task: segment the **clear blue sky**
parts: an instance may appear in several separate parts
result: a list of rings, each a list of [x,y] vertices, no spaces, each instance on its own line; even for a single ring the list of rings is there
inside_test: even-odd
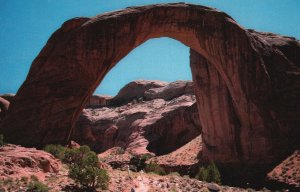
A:
[[[63,22],[71,18],[79,16],[93,16],[104,12],[122,9],[129,6],[168,2],[179,2],[171,0],[166,1],[164,0],[0,0],[0,93],[15,93],[24,80],[32,62],[53,32],[60,27]],[[100,87],[97,88],[96,93],[114,95],[122,86],[130,81],[137,79],[157,79],[167,81],[173,81],[179,79],[191,79],[191,74],[189,66],[189,49],[177,41],[166,38],[161,38],[148,41],[133,51],[118,64],[105,78]],[[251,28],[260,31],[267,31],[289,36],[293,36],[300,40],[300,0],[191,0],[186,2],[214,7],[227,13],[233,17],[236,21],[246,28]]]

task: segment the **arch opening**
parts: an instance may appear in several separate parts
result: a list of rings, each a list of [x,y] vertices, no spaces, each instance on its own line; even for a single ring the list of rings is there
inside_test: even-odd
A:
[[[192,81],[191,70],[189,66],[189,49],[179,42],[173,39],[161,37],[149,40],[137,47],[120,61],[117,65],[108,72],[94,93],[88,101],[81,114],[73,130],[71,139],[82,144],[87,144],[98,153],[116,147],[120,147],[133,154],[145,154],[152,153],[156,155],[163,155],[172,152],[186,144],[201,134],[201,128]],[[110,89],[100,86],[110,86],[115,83],[117,88]],[[112,93],[110,97],[106,93]]]

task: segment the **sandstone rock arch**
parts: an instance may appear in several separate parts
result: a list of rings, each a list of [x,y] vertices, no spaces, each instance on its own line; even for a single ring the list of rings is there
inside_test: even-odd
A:
[[[12,103],[7,117],[2,125],[1,130],[9,141],[30,146],[41,146],[48,143],[67,142],[74,123],[85,103],[108,71],[122,58],[135,48],[150,38],[163,37],[169,37],[177,40],[191,48],[191,66],[193,77],[196,87],[196,94],[200,111],[200,117],[203,128],[203,137],[204,143],[203,158],[208,160],[212,159],[224,163],[266,163],[274,161],[274,157],[279,157],[285,149],[295,144],[299,138],[300,114],[299,92],[300,62],[299,58],[300,50],[299,42],[294,39],[265,33],[259,33],[244,29],[225,13],[206,7],[182,3],[172,4],[151,5],[140,7],[132,7],[119,11],[104,14],[91,18],[77,18],[67,21],[51,37],[44,48],[33,62],[28,75]],[[284,90],[288,90],[290,94],[286,96]]]

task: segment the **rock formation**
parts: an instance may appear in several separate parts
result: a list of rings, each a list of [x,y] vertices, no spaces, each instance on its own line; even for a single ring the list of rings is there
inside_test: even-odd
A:
[[[193,175],[197,171],[200,164],[202,162],[200,156],[201,158],[202,148],[202,140],[201,135],[200,135],[195,138],[180,148],[168,154],[156,157],[150,158],[147,163],[151,162],[155,162],[163,167],[168,173],[173,172],[177,172],[181,174],[182,175]]]
[[[33,174],[38,177],[38,179],[43,181],[47,177],[49,177],[51,173],[58,173],[61,168],[62,164],[59,160],[55,158],[50,154],[44,151],[38,150],[34,148],[26,148],[19,146],[9,144],[4,146],[0,147],[0,179],[11,178],[16,179],[21,179],[21,177],[25,177],[29,178]]]
[[[0,94],[0,98],[1,97],[6,100],[10,102],[12,102],[13,98],[14,98],[15,94],[8,93],[6,94]]]
[[[107,105],[109,101],[112,97],[111,96],[103,95],[92,95],[88,100],[86,104],[87,107],[99,107]]]
[[[7,113],[10,103],[10,102],[5,99],[1,97],[0,98],[0,124],[2,120],[3,120]]]
[[[196,99],[193,90],[192,82],[186,81],[179,81],[168,83],[157,81],[149,81],[142,80],[129,83],[125,87],[121,89],[117,96],[111,99],[108,105],[95,108],[85,108],[78,121],[73,132],[72,139],[82,144],[87,144],[98,152],[102,152],[113,147],[121,147],[128,152],[137,155],[141,154],[154,153],[158,155],[164,154],[172,151],[182,146],[200,134],[201,130],[196,103]]]
[[[273,181],[271,182],[283,184],[286,186],[292,187],[300,189],[300,151],[296,150],[295,152],[283,161],[278,165],[269,173],[268,174],[268,180]]]
[[[203,132],[203,158],[207,160],[214,160],[221,163],[266,164],[277,161],[300,145],[300,91],[300,43],[293,38],[281,36],[269,33],[262,33],[242,28],[228,15],[215,9],[202,6],[182,3],[174,3],[136,7],[132,7],[119,11],[107,13],[90,18],[74,18],[64,23],[51,37],[40,53],[33,62],[28,75],[12,103],[8,115],[2,124],[1,129],[8,141],[30,146],[42,146],[48,143],[67,143],[75,123],[87,101],[108,71],[132,50],[149,39],[160,37],[169,37],[177,40],[191,48],[191,66],[196,93]]]

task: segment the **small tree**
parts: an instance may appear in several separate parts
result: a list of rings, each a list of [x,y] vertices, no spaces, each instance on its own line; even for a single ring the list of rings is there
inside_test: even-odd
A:
[[[206,167],[200,167],[198,172],[196,176],[195,177],[196,179],[209,182],[214,182],[220,184],[221,182],[221,176],[219,171],[217,167],[214,162],[212,162]]]
[[[103,190],[108,188],[109,177],[106,171],[106,170],[99,168],[99,161],[97,155],[93,152],[89,150],[91,149],[87,146],[82,146],[79,148],[69,149],[66,151],[64,160],[69,166],[69,176],[84,187],[86,188],[90,188],[94,189],[100,186]]]
[[[208,172],[206,168],[204,167],[200,167],[197,174],[195,178],[202,181],[208,181]]]
[[[144,154],[142,155],[134,156],[130,159],[130,163],[129,164],[134,166],[136,167],[136,171],[139,171],[145,169],[146,165],[146,161],[152,157],[152,155],[150,154]]]
[[[158,164],[155,162],[150,162],[150,163],[146,165],[145,170],[147,172],[151,172],[155,173],[159,175],[166,175],[166,172],[163,167],[162,167]]]
[[[213,162],[207,167],[208,171],[208,179],[210,182],[214,182],[220,184],[221,184],[221,176],[219,171],[215,163]]]
[[[49,191],[49,187],[45,184],[42,183],[38,181],[32,181],[28,184],[27,188],[28,186],[27,192],[47,192]]]
[[[61,145],[50,144],[44,147],[44,151],[45,151],[51,154],[57,158],[61,160],[63,160],[65,156],[66,148],[67,147],[64,147]]]

